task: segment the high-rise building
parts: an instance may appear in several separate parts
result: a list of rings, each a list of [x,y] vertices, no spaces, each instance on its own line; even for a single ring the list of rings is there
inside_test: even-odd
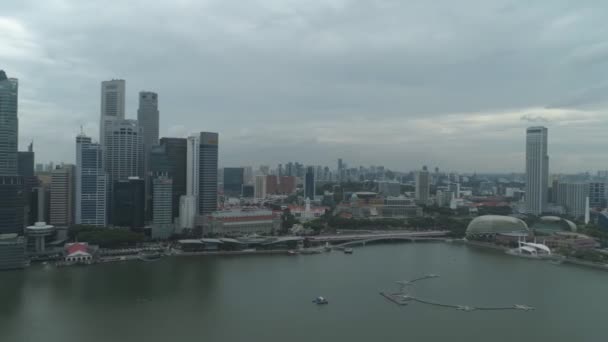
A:
[[[306,168],[306,171],[304,179],[304,198],[307,199],[314,200],[315,194],[315,172],[314,167],[310,166]]]
[[[104,163],[105,169],[108,174],[110,184],[120,180],[125,180],[131,177],[136,177],[143,178],[143,130],[138,124],[137,120],[111,119],[106,119],[104,154]]]
[[[23,233],[24,223],[24,209],[23,200],[24,196],[23,191],[23,177],[15,175],[0,175],[0,234],[10,234],[15,233],[20,235]]]
[[[169,225],[173,223],[172,208],[172,179],[165,177],[158,177],[153,179],[153,225]]]
[[[586,205],[587,199],[589,196],[589,184],[585,183],[557,183],[557,194],[558,204],[564,207],[567,214],[577,218],[584,218],[587,210]]]
[[[102,147],[97,143],[93,143],[90,137],[81,134],[76,137],[76,173],[75,178],[76,182],[75,189],[75,223],[78,224],[105,227],[107,224],[107,210],[108,178],[106,173],[103,168],[103,154]]]
[[[545,210],[547,203],[549,167],[548,146],[548,132],[546,127],[537,126],[539,127],[529,127],[526,132],[526,212],[535,215],[539,215]]]
[[[74,165],[65,164],[54,169],[51,176],[50,196],[50,223],[55,226],[60,227],[67,227],[73,224],[74,220],[74,206],[75,202],[74,189]]]
[[[182,233],[184,229],[193,229],[195,225],[195,219],[197,215],[198,209],[198,205],[196,196],[192,195],[185,195],[180,197],[180,213],[178,229],[175,231],[178,233]]]
[[[166,153],[166,149],[164,145],[152,145],[149,152],[148,169],[146,181],[146,221],[152,221],[153,209],[153,180],[158,177],[163,177],[170,178],[171,171],[171,164]]]
[[[606,183],[602,182],[590,182],[589,185],[589,200],[591,208],[606,208],[607,202]]]
[[[217,210],[217,196],[218,174],[218,153],[219,137],[218,133],[208,132],[200,132],[199,159],[199,180],[198,209],[200,215],[205,215]]]
[[[0,70],[0,175],[18,175],[18,159],[17,155],[18,143],[18,105],[17,101],[18,95],[18,80],[13,78],[8,78],[3,70]]]
[[[241,167],[226,167],[223,171],[223,180],[224,194],[227,196],[240,197],[242,193],[242,189],[244,176],[244,169]]]
[[[267,186],[266,182],[268,177],[263,175],[259,175],[255,177],[254,192],[254,198],[258,199],[262,199],[266,197],[267,193],[266,192]]]
[[[18,151],[18,175],[23,177],[23,197],[24,219],[27,224],[25,225],[30,225],[30,218],[32,215],[31,201],[32,189],[38,186],[38,179],[34,173],[34,160],[33,143],[30,143],[27,151]]]
[[[173,218],[179,217],[179,209],[180,197],[186,194],[187,154],[187,139],[183,138],[170,138],[164,137],[160,139],[161,146],[164,146],[171,170],[169,176],[173,180],[172,201],[172,214]]]
[[[123,80],[111,80],[101,82],[101,102],[100,125],[100,134],[99,138],[101,146],[105,146],[106,119],[125,119],[125,92],[126,82]]]
[[[247,185],[254,185],[253,170],[251,166],[247,166],[245,167],[244,168],[244,184]]]
[[[153,92],[143,91],[139,93],[139,105],[137,115],[137,120],[140,126],[143,130],[144,162],[145,175],[147,174],[149,163],[148,159],[151,147],[159,144],[159,120],[158,99],[158,95]]]
[[[415,181],[415,198],[417,203],[422,204],[427,204],[429,200],[430,184],[430,176],[428,170],[424,165],[423,170],[416,172]]]
[[[187,156],[186,189],[186,195],[191,196],[198,196],[199,186],[199,149],[200,147],[199,136],[191,136],[187,138]]]
[[[18,80],[13,78],[7,78],[6,73],[0,69],[0,234],[6,234],[13,233],[22,234],[24,226],[24,190],[23,177],[18,175],[18,102]]]
[[[129,179],[116,181],[113,186],[113,190],[112,225],[119,227],[129,227],[133,229],[143,228],[145,216],[145,184],[144,180],[137,177],[130,177]]]

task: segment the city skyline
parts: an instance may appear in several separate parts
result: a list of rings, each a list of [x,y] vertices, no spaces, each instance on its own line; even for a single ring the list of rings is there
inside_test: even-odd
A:
[[[245,4],[229,2],[185,3],[178,8],[162,4],[148,4],[136,21],[128,19],[128,5],[116,4],[112,17],[97,14],[96,7],[77,3],[35,5],[10,1],[0,18],[3,69],[21,81],[20,114],[21,125],[20,150],[33,139],[39,148],[38,160],[73,162],[72,141],[83,126],[86,135],[97,137],[99,108],[99,82],[117,78],[126,80],[126,117],[136,118],[138,91],[150,90],[160,94],[160,137],[184,137],[202,130],[222,133],[221,165],[275,164],[298,152],[305,163],[333,165],[338,157],[356,164],[382,164],[397,170],[415,170],[421,165],[438,165],[441,169],[467,172],[524,171],[522,132],[527,126],[544,125],[552,131],[552,170],[562,172],[604,169],[608,159],[602,156],[601,144],[608,122],[602,115],[607,107],[605,71],[601,61],[605,23],[596,11],[545,1],[542,12],[513,1],[475,1],[468,6],[406,2],[378,3],[339,2],[273,3],[260,1]],[[54,25],[42,18],[67,16],[80,20]],[[91,36],[114,43],[104,48],[82,37]],[[61,44],[48,37],[65,36]],[[162,18],[167,25],[160,27],[154,18]],[[145,42],[153,36],[155,44]]]

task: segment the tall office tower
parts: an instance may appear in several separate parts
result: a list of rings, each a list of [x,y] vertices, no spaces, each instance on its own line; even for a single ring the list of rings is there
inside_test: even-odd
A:
[[[125,119],[125,89],[126,85],[124,80],[110,80],[101,82],[101,102],[100,125],[100,133],[99,137],[101,146],[105,146],[105,141],[106,119]]]
[[[113,193],[112,222],[114,226],[123,227],[128,227],[135,229],[144,227],[145,211],[145,184],[144,180],[137,177],[129,177],[128,179],[116,181],[113,186]]]
[[[251,166],[247,166],[245,167],[244,168],[244,184],[247,185],[254,185],[253,170]]]
[[[74,165],[65,164],[54,169],[51,176],[50,196],[50,224],[60,227],[67,227],[74,223],[74,204],[75,200],[74,191]]]
[[[103,168],[103,154],[102,147],[97,143],[93,143],[90,137],[81,134],[76,137],[76,153],[75,198],[75,223],[78,224],[105,227],[107,224],[107,206],[108,178],[106,173]]]
[[[199,186],[199,149],[200,147],[199,136],[191,136],[187,138],[187,158],[186,165],[187,163],[186,182],[186,195],[191,196],[198,196]]]
[[[13,78],[7,78],[5,72],[0,69],[0,175],[18,175],[18,159],[17,155],[18,143],[18,105],[17,101],[18,95],[18,80]]]
[[[34,160],[33,143],[30,143],[27,151],[18,151],[18,175],[23,177],[23,195],[24,215],[24,219],[28,226],[34,223],[30,222],[30,218],[32,215],[31,201],[32,189],[38,186],[38,178],[34,174]]]
[[[187,172],[186,168],[187,160],[187,139],[183,138],[167,138],[165,137],[160,139],[160,144],[165,148],[170,167],[170,172],[169,177],[173,180],[172,201],[172,217],[175,218],[179,217],[179,211],[180,197],[186,194],[186,176]]]
[[[13,233],[22,234],[24,226],[24,202],[23,177],[19,176],[18,171],[18,114],[18,80],[13,78],[7,78],[5,72],[0,69],[0,234],[9,233]]]
[[[602,182],[590,182],[589,185],[589,203],[591,208],[606,208],[607,202],[606,183]]]
[[[185,229],[193,229],[195,226],[195,220],[197,215],[198,209],[198,205],[197,201],[196,196],[192,195],[185,195],[180,197],[180,212],[179,223],[177,226],[176,233],[180,234]]]
[[[423,170],[416,172],[415,185],[415,197],[416,201],[420,204],[427,204],[429,200],[430,184],[430,176],[428,170],[424,165]]]
[[[169,178],[161,176],[153,179],[153,219],[152,221],[154,225],[169,225],[173,223],[172,208],[172,180]]]
[[[304,198],[307,199],[314,200],[315,194],[315,172],[314,167],[310,166],[306,168],[306,171],[304,179]]]
[[[267,187],[266,180],[267,182],[267,177],[263,175],[259,175],[255,177],[254,192],[254,198],[258,199],[262,199],[266,197],[267,193],[266,192]]]
[[[148,169],[147,176],[145,180],[146,184],[146,221],[153,221],[153,181],[155,178],[162,177],[170,178],[171,166],[167,155],[165,146],[161,145],[152,145],[149,152]]]
[[[137,120],[111,119],[107,119],[105,131],[104,160],[105,169],[108,174],[110,184],[113,185],[116,181],[128,179],[130,177],[136,177],[143,178],[143,130],[138,124]]]
[[[143,91],[139,93],[139,105],[137,115],[137,120],[140,126],[143,130],[144,160],[144,172],[147,176],[149,162],[148,160],[151,147],[159,144],[159,121],[158,98],[158,94],[152,92]]]
[[[228,167],[223,170],[223,174],[224,182],[223,180],[224,188],[224,194],[227,196],[240,197],[242,193],[242,189],[244,176],[244,169],[241,167]]]
[[[218,133],[208,132],[200,132],[199,159],[199,183],[198,206],[199,215],[205,215],[217,210],[217,197],[218,175],[218,153],[219,137]]]
[[[547,196],[549,160],[547,149],[548,145],[547,141],[548,133],[547,128],[538,126],[540,127],[529,127],[526,132],[526,212],[535,215],[540,215],[546,207],[547,201]]]

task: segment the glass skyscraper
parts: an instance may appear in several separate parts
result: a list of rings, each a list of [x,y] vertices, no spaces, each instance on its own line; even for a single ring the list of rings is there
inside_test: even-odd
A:
[[[24,225],[24,200],[23,178],[18,175],[18,103],[18,80],[13,78],[7,78],[6,73],[0,69],[0,234],[13,233],[22,234]]]
[[[76,198],[75,223],[84,225],[103,226],[107,226],[107,199],[108,181],[107,176],[103,168],[103,155],[101,146],[96,143],[92,143],[91,138],[80,134],[76,139]]]
[[[219,137],[218,133],[206,132],[201,132],[200,135],[199,158],[199,180],[198,209],[200,215],[205,215],[217,210],[217,194],[218,172],[218,153]]]

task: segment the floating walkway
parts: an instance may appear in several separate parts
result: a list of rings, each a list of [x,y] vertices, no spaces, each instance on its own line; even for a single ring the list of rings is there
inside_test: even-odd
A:
[[[511,306],[493,307],[476,307],[464,305],[457,305],[441,303],[423,299],[412,296],[403,292],[403,286],[413,285],[416,282],[427,279],[439,277],[438,275],[432,274],[428,275],[407,281],[398,281],[396,282],[402,286],[401,292],[393,293],[380,292],[380,294],[388,300],[398,305],[403,306],[407,305],[412,301],[418,302],[423,304],[435,306],[455,309],[463,311],[490,311],[513,310],[530,311],[536,308],[525,305],[517,304]]]

